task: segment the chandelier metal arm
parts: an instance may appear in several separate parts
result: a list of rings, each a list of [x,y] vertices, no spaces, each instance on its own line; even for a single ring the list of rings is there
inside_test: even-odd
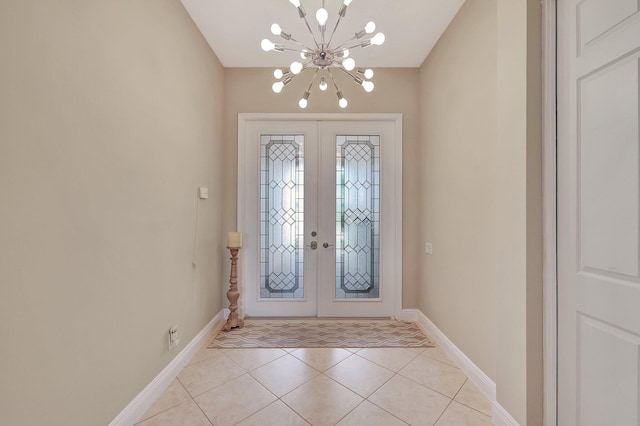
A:
[[[332,41],[336,31],[340,23],[343,16],[344,15],[339,15],[333,30],[330,37],[329,41],[326,45],[330,45]],[[342,7],[346,9],[346,6],[342,5],[344,6]]]
[[[301,47],[302,47],[303,50],[298,51],[300,52],[302,52],[305,50],[309,51],[313,51],[313,48],[311,48],[296,40],[292,38],[289,40],[295,43]]]
[[[328,73],[332,81],[337,92],[340,92],[340,90],[337,84],[333,75],[333,74],[329,68],[327,68]]]
[[[316,71],[315,71],[310,83],[308,87],[307,92],[311,92],[310,91],[320,70],[319,68],[316,68]]]
[[[299,41],[296,39],[291,36],[293,35],[283,32],[281,32],[280,35],[283,39],[287,40],[299,45],[300,46],[304,49],[310,50],[314,50],[313,49],[303,44]]]
[[[304,8],[303,10],[302,2],[298,8],[298,9],[300,13],[300,16],[304,21],[308,30],[311,35],[316,46],[316,48],[320,48],[320,46],[310,25],[308,21],[306,13],[304,13]]]
[[[341,70],[345,73],[351,77],[359,84],[360,84],[364,81],[362,79],[346,70],[344,67],[340,66],[339,67],[335,67]]]
[[[334,50],[338,50],[342,48],[349,43],[353,41],[361,38],[365,35],[367,34],[366,30],[362,30],[356,33],[355,32],[354,37],[353,37],[347,40],[339,46],[334,49]],[[347,48],[350,49],[356,47],[366,47],[371,44],[370,40],[365,40],[367,41],[361,42],[360,44]]]
[[[372,45],[371,40],[366,40],[364,41],[359,43],[348,47],[345,49],[353,49],[359,47],[365,48],[370,46]],[[341,46],[342,47],[345,45]]]
[[[344,46],[346,46],[346,45],[354,40],[356,40],[358,37],[355,36],[347,40],[340,45],[335,48],[334,51],[343,50]],[[358,44],[357,46],[359,46]]]
[[[285,47],[283,47],[283,50],[286,51],[296,52],[300,53],[305,51],[302,49],[297,49]],[[303,46],[305,49],[307,48]]]
[[[331,47],[332,43],[346,13],[351,0],[344,0],[339,10],[333,29],[328,33],[327,23],[328,13],[325,7],[325,0],[322,0],[322,8],[317,11],[315,18],[318,22],[317,28],[311,25],[301,0],[288,0],[297,8],[299,17],[303,19],[316,48],[309,47],[311,43],[303,43],[295,39],[288,33],[283,32],[279,25],[273,23],[271,30],[274,35],[280,35],[284,40],[293,42],[290,48],[280,44],[276,44],[266,39],[262,40],[262,49],[282,52],[287,51],[299,53],[302,59],[292,62],[289,68],[274,70],[274,77],[278,80],[271,86],[274,92],[279,93],[299,75],[303,74],[307,69],[315,68],[315,72],[311,78],[308,86],[299,100],[299,106],[303,109],[307,107],[312,88],[317,79],[321,74],[319,89],[324,92],[327,88],[327,73],[335,89],[340,108],[346,108],[348,103],[336,81],[332,68],[338,68],[347,75],[367,92],[374,91],[374,83],[370,80],[373,76],[373,70],[359,68],[352,72],[355,68],[355,60],[349,56],[348,49],[359,47],[365,48],[372,45],[380,45],[384,43],[384,33],[378,33],[370,38],[364,38],[375,31],[375,23],[371,21],[361,31],[355,32],[352,36],[337,47]]]

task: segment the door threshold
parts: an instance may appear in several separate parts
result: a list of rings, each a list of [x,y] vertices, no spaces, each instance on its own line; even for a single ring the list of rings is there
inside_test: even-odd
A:
[[[364,320],[368,321],[375,320],[395,320],[395,317],[325,317],[303,316],[291,317],[293,316],[255,316],[257,317],[249,316],[245,316],[244,319],[247,320],[355,320]]]

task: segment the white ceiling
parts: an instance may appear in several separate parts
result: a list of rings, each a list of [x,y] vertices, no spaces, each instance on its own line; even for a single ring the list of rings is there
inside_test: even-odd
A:
[[[260,47],[261,40],[265,38],[293,47],[292,43],[270,33],[271,23],[276,22],[296,39],[306,45],[312,44],[311,35],[294,6],[287,0],[181,0],[183,4],[211,47],[225,67],[275,67],[286,66],[298,56],[292,52],[264,52]],[[351,55],[356,61],[357,66],[370,67],[419,67],[462,5],[465,0],[353,0],[334,37],[333,45],[340,44],[349,39],[369,21],[374,21],[377,26],[376,32],[384,32],[387,41],[381,46],[353,49]],[[322,0],[301,0],[312,29],[316,30],[315,12],[322,4]],[[325,7],[329,11],[328,32],[333,29],[342,0],[325,0]]]

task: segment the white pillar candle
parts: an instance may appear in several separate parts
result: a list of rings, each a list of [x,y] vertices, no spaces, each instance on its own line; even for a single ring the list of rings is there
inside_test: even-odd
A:
[[[235,248],[239,248],[242,247],[242,233],[238,232],[229,232],[228,234],[228,238],[227,247]]]

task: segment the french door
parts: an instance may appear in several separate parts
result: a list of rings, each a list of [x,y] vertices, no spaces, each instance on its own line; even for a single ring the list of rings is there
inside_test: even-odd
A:
[[[394,162],[397,158],[396,121],[313,121],[249,120],[239,132],[243,132],[240,174],[239,227],[245,234],[243,251],[241,285],[244,304],[241,308],[248,316],[365,317],[388,317],[394,314],[394,293],[401,284],[395,262],[398,242],[396,176]]]

